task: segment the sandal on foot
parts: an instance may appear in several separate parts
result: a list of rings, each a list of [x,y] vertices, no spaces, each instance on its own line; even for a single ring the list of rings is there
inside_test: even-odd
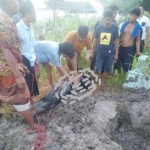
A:
[[[30,134],[34,134],[38,132],[39,131],[40,132],[44,132],[46,129],[46,127],[41,125],[39,125],[37,129],[31,130],[32,129],[27,130],[27,132],[25,133]]]

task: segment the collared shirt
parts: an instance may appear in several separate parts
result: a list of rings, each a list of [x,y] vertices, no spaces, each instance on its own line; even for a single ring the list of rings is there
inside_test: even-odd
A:
[[[31,26],[30,28],[26,26],[26,25],[23,21],[22,19],[18,24],[17,22],[17,26],[19,37],[21,42],[22,54],[23,55],[30,61],[31,66],[34,66],[34,64],[36,57],[34,50],[34,46],[36,42],[36,40],[34,34],[33,28]]]
[[[38,41],[35,45],[35,53],[37,58],[40,63],[44,63],[51,62],[54,66],[59,67],[61,67],[60,57],[59,48],[59,43],[51,41]]]
[[[12,18],[15,23],[18,23],[21,19],[21,14],[19,13],[15,15],[12,17]]]
[[[142,38],[142,40],[145,40],[146,38],[146,27],[150,27],[150,19],[148,17],[144,16],[139,19],[139,17],[137,20],[141,26],[143,31]]]
[[[18,69],[22,72],[23,72],[22,56],[21,53],[21,47],[19,39],[17,30],[16,25],[13,21],[7,14],[2,11],[0,11],[0,77],[3,76],[9,76],[13,73],[12,72],[6,61],[6,60],[3,54],[3,50],[7,49],[11,51],[11,52],[14,57],[17,64]]]

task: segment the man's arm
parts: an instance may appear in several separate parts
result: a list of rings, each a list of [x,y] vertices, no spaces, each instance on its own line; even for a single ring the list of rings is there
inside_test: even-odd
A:
[[[18,69],[17,64],[14,57],[13,56],[10,50],[6,49],[4,51],[3,49],[3,54],[6,60],[6,61],[14,75],[16,76],[14,77],[17,77],[21,75],[20,71]]]
[[[115,55],[114,59],[116,62],[118,58],[119,46],[119,39],[116,39],[115,42]]]
[[[4,49],[3,52],[4,58],[5,56],[6,61],[14,75],[15,75],[16,79],[17,82],[19,87],[22,88],[24,87],[25,81],[22,76],[20,71],[19,70],[17,66],[17,64],[14,57],[9,49]]]
[[[92,51],[91,58],[93,58],[95,53],[98,42],[98,39],[96,38],[94,38]]]
[[[76,51],[74,57],[70,60],[71,62],[72,67],[75,72],[76,72],[75,75],[76,77],[78,75],[77,70],[77,54]]]
[[[146,42],[149,40],[150,36],[150,26],[147,26],[146,29]]]
[[[136,51],[139,56],[143,54],[140,52],[140,46],[141,40],[140,35],[141,31],[139,29],[138,34],[138,35],[136,39]]]
[[[91,35],[89,35],[87,36],[86,47],[86,53],[85,60],[88,61],[89,61],[90,55],[92,48],[92,39]]]

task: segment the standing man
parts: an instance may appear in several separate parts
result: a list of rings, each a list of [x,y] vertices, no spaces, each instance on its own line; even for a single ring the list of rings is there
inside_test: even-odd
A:
[[[89,60],[91,49],[92,51],[92,38],[88,33],[89,31],[87,26],[85,26],[81,25],[81,27],[80,25],[77,31],[72,31],[68,33],[63,42],[70,42],[72,43],[77,54],[77,60],[76,60],[77,62],[78,70],[83,69],[81,54],[82,50],[83,52],[84,47],[86,47],[86,54],[85,59],[86,61]],[[67,59],[67,63],[68,67],[71,71],[73,70],[70,60]]]
[[[0,8],[1,6],[0,15],[0,101],[13,105],[21,114],[29,126],[28,134],[29,133],[38,132],[38,126],[34,123],[32,115],[30,111],[30,94],[25,81],[24,76],[24,66],[22,60],[21,48],[18,36],[16,25],[12,20],[12,16],[18,13],[19,7],[17,0],[0,0]]]
[[[102,83],[101,85],[103,89],[105,87],[105,83],[108,77],[109,73],[111,73],[112,70],[113,60],[117,61],[118,57],[119,42],[119,38],[118,27],[112,23],[112,19],[113,13],[111,10],[106,10],[103,15],[103,21],[104,23],[99,25],[96,30],[95,33],[93,45],[93,48],[91,57],[94,57],[95,51],[97,48],[96,63],[95,68],[95,72],[96,74],[101,73],[101,79]],[[104,68],[104,72],[103,73],[102,67]]]
[[[118,7],[115,5],[111,5],[107,8],[113,12],[112,21],[112,23],[118,27],[118,24],[116,20],[115,19],[117,15],[118,11]],[[96,61],[96,52],[95,50],[95,54],[92,60],[91,61],[90,67],[92,71],[93,70],[94,70],[95,65]],[[95,32],[97,27],[101,24],[103,24],[103,19],[100,20],[95,24],[93,34],[92,39],[94,39]]]
[[[141,37],[140,51],[142,54],[144,47],[145,44],[144,43],[145,41],[147,44],[147,40],[148,40],[150,36],[149,37],[150,33],[150,19],[148,17],[144,16],[145,6],[141,4],[139,6],[140,12],[141,10],[140,15],[137,20],[141,26],[143,31],[142,38]]]
[[[130,13],[130,21],[124,23],[121,28],[120,33],[121,31],[120,40],[120,45],[121,43],[119,50],[119,54],[117,63],[115,63],[115,69],[118,69],[120,74],[121,72],[121,68],[123,68],[124,73],[127,73],[132,68],[132,64],[134,56],[134,45],[136,45],[136,49],[137,55],[141,55],[142,53],[140,51],[140,43],[142,32],[142,28],[138,22],[136,21],[140,14],[140,9],[138,8],[134,8]]]
[[[39,68],[39,64],[37,60],[36,61],[36,56],[34,50],[34,46],[36,42],[36,40],[34,34],[33,27],[32,29],[31,23],[35,23],[36,19],[36,14],[35,9],[31,1],[25,1],[20,7],[20,12],[22,15],[22,20],[17,24],[17,28],[18,30],[19,36],[21,43],[23,59],[23,62],[24,64],[32,74],[27,74],[25,77],[30,93],[32,96],[36,96],[39,95],[39,91],[37,83],[35,76],[35,72],[34,68]]]

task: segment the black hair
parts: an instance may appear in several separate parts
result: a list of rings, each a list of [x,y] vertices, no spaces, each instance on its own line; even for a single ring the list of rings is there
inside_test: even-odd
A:
[[[31,13],[33,11],[34,7],[33,2],[32,4],[31,0],[27,0],[23,2],[20,7],[19,12],[22,14],[23,18],[26,14],[27,13]]]
[[[2,10],[6,9],[7,5],[8,7],[8,1],[10,0],[0,0],[0,6]]]
[[[119,10],[118,6],[114,5],[110,5],[107,9],[110,9],[112,11],[118,11]]]
[[[140,4],[139,7],[143,7],[143,10],[146,10],[146,6],[144,4]]]
[[[78,35],[82,37],[86,37],[88,34],[89,30],[87,26],[84,26],[82,25],[78,27]]]
[[[135,8],[131,10],[130,14],[133,14],[139,17],[141,12],[139,8]]]
[[[64,54],[70,59],[72,59],[74,57],[75,53],[74,47],[72,43],[68,42],[62,42],[64,43],[60,43],[59,46],[59,50],[60,54]]]
[[[105,10],[103,14],[103,18],[109,17],[112,18],[113,17],[113,13],[112,10]]]

